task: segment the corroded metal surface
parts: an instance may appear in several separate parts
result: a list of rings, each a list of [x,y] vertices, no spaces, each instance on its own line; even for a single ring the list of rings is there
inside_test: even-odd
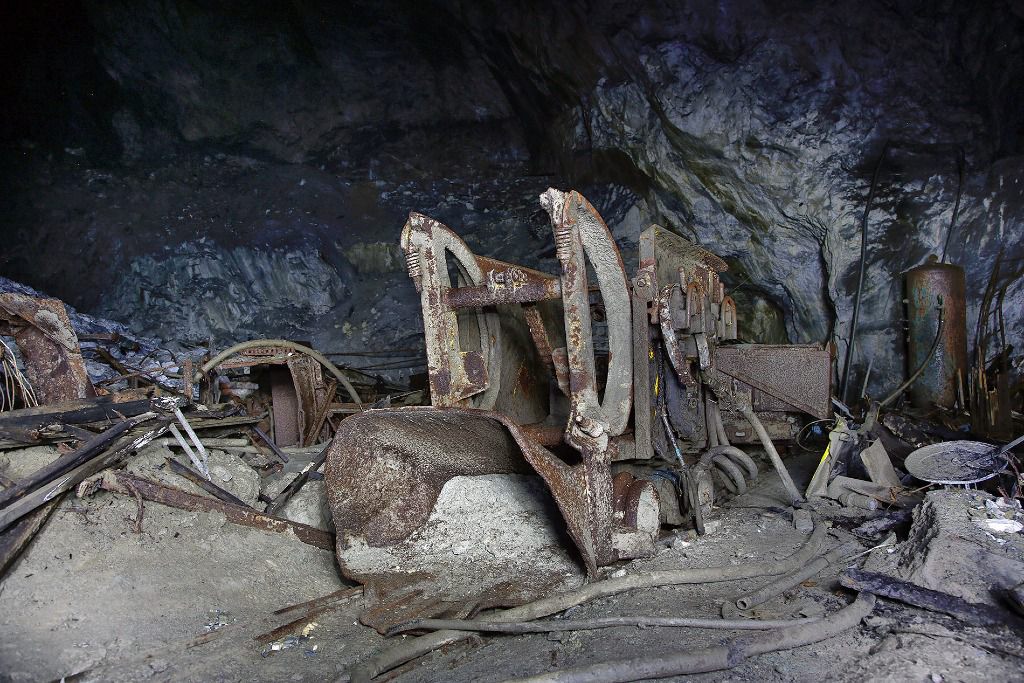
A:
[[[45,404],[90,397],[95,395],[86,370],[77,338],[63,304],[59,300],[35,298],[16,293],[0,293],[0,334],[13,336],[24,361],[26,374],[40,403]]]
[[[617,436],[626,429],[632,403],[632,355],[631,310],[628,282],[620,255],[609,230],[593,206],[576,191],[564,192],[550,189],[541,196],[541,204],[550,216],[558,256],[561,266],[561,284],[567,345],[571,413],[601,422],[610,435]],[[591,322],[589,286],[586,266],[588,261],[593,268],[604,307],[607,324],[609,349],[608,368],[603,396],[598,396],[596,367]]]
[[[493,408],[499,388],[495,379],[500,375],[501,355],[494,350],[501,345],[500,328],[496,313],[489,311],[475,311],[465,315],[473,321],[469,326],[460,325],[459,314],[447,301],[447,292],[455,287],[449,275],[449,257],[457,272],[461,285],[477,287],[486,285],[485,274],[464,242],[443,224],[421,214],[412,212],[402,232],[401,245],[405,253],[410,276],[421,296],[427,356],[428,375],[433,405],[442,406],[472,405],[483,408]],[[474,341],[479,348],[463,348]]]
[[[913,405],[925,409],[937,405],[951,409],[957,401],[958,389],[965,389],[969,371],[967,347],[965,273],[959,266],[939,263],[929,263],[910,270],[906,274],[908,329],[908,372],[913,372],[925,362],[935,339],[938,326],[938,301],[941,296],[944,319],[937,348],[934,355],[909,390]]]
[[[447,290],[444,294],[447,305],[454,308],[475,308],[501,304],[528,303],[561,298],[561,287],[558,278],[529,268],[496,260],[487,257],[475,256],[477,264],[483,274],[485,284],[477,286],[464,286]]]
[[[305,437],[309,432],[318,415],[326,405],[327,389],[320,363],[308,356],[294,354],[289,360],[288,365],[297,398],[296,411],[296,418],[297,430],[299,436],[298,441],[307,446]]]
[[[451,614],[491,606],[522,604],[562,585],[568,573],[582,579],[581,570],[572,570],[573,561],[557,538],[558,523],[554,527],[555,549],[541,547],[548,560],[532,562],[538,558],[522,557],[519,566],[486,566],[483,560],[473,561],[473,553],[483,552],[481,534],[484,521],[494,510],[478,507],[489,503],[474,499],[458,519],[452,519],[451,499],[438,511],[446,487],[475,478],[481,486],[496,485],[487,475],[507,475],[513,491],[517,485],[530,500],[504,501],[519,517],[497,522],[506,536],[501,542],[538,550],[537,542],[530,544],[515,536],[526,520],[545,525],[543,497],[551,498],[538,482],[533,490],[514,475],[534,474],[519,445],[533,443],[514,423],[502,423],[498,414],[474,409],[416,407],[365,411],[344,421],[327,453],[325,473],[328,498],[338,535],[337,556],[344,574],[367,585],[371,606],[362,621],[381,630],[399,620],[425,614]],[[507,426],[513,424],[515,437]]]
[[[298,416],[299,406],[299,400],[291,374],[282,368],[272,368],[270,373],[271,383],[271,393],[273,405],[273,424],[274,428],[273,441],[279,446],[289,446],[297,444],[300,438],[299,420]]]
[[[455,476],[530,472],[529,466],[522,459],[515,441],[501,425],[484,414],[467,416],[462,410],[412,409],[369,410],[345,419],[327,453],[325,474],[328,484],[328,498],[337,528],[345,530],[344,536],[361,536],[369,546],[379,547],[404,540],[425,522],[445,482]]]

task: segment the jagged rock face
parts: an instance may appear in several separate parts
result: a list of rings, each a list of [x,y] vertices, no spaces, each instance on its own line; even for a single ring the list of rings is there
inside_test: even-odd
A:
[[[801,3],[763,0],[632,5],[602,0],[587,4],[469,2],[293,3],[260,10],[153,1],[83,6],[92,38],[82,51],[58,51],[68,63],[78,54],[88,79],[61,84],[86,114],[70,107],[54,158],[43,132],[4,133],[19,144],[11,195],[1,200],[14,235],[0,265],[6,273],[91,310],[132,322],[142,332],[224,342],[260,335],[289,335],[334,348],[417,344],[417,302],[392,248],[409,209],[428,213],[463,233],[474,251],[554,270],[553,246],[535,197],[549,185],[580,188],[606,216],[630,262],[639,229],[656,220],[728,259],[744,330],[759,341],[838,342],[840,358],[847,342],[859,261],[861,220],[874,166],[887,140],[892,143],[881,166],[868,228],[867,274],[853,386],[871,359],[871,392],[883,393],[905,376],[900,273],[943,251],[967,269],[971,327],[997,251],[1005,249],[1004,283],[1024,254],[1023,156],[1024,10],[1019,2],[968,4],[915,2]],[[1006,336],[1019,339],[1024,325],[1024,296],[1018,283],[1004,297]],[[88,143],[105,135],[119,143],[115,159]],[[957,145],[965,150],[965,178],[958,182]],[[948,233],[959,185],[961,198],[955,230]],[[85,87],[104,94],[101,104],[84,97]]]
[[[1022,72],[1022,6],[994,4],[983,9],[915,3],[823,3],[735,2],[635,7],[599,2],[586,10],[564,5],[552,36],[519,11],[464,2],[463,16],[484,45],[512,46],[523,97],[547,97],[549,144],[555,154],[607,174],[609,164],[641,190],[649,215],[725,257],[747,282],[783,310],[789,339],[802,342],[836,340],[842,352],[847,341],[860,255],[860,229],[872,168],[886,140],[893,144],[879,173],[878,194],[868,221],[867,277],[855,365],[859,371],[873,358],[875,390],[891,388],[903,374],[901,273],[949,247],[948,258],[968,269],[972,321],[998,249],[1017,259],[1024,253],[1024,206],[1020,195],[1022,117],[1012,110],[1022,97],[1005,72]],[[965,149],[967,164],[956,228],[948,234],[958,187],[956,145]],[[1007,324],[1018,336],[1024,323],[1022,303],[1007,299]]]

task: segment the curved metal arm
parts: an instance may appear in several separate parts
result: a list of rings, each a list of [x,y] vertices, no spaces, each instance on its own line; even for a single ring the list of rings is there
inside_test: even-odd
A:
[[[250,348],[265,346],[272,346],[288,348],[312,357],[330,372],[344,387],[354,402],[361,405],[362,401],[352,384],[344,375],[341,370],[321,354],[312,348],[283,339],[263,339],[244,342],[232,346],[218,354],[213,358],[205,363],[195,375],[195,381],[201,380],[203,376],[225,360],[235,354]]]

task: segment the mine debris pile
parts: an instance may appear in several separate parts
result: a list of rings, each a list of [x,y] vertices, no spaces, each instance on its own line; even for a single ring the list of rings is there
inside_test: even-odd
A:
[[[77,336],[62,302],[15,293],[0,294],[0,331],[15,342],[3,345],[3,410],[0,414],[0,451],[17,460],[26,447],[42,454],[44,465],[16,481],[5,477],[0,492],[0,571],[9,567],[64,497],[74,489],[79,497],[104,489],[137,499],[139,512],[132,525],[136,534],[142,531],[144,500],[190,511],[218,511],[233,523],[277,533],[292,532],[299,541],[327,550],[335,549],[330,525],[317,510],[298,517],[320,524],[316,527],[280,516],[309,480],[320,477],[327,445],[341,420],[365,407],[353,381],[363,384],[365,396],[382,387],[356,375],[354,381],[321,354],[306,346],[286,340],[259,340],[233,346],[218,354],[186,358],[176,366],[129,367],[123,359],[138,352],[139,344],[116,332]],[[211,453],[218,462],[233,462],[250,472],[258,483],[255,495],[248,501],[225,489],[211,471]],[[162,457],[145,459],[156,468],[150,473],[121,469],[139,453],[163,453]],[[86,357],[91,364],[104,364],[114,373],[95,386],[89,379]],[[396,400],[415,399],[418,394],[407,392]]]

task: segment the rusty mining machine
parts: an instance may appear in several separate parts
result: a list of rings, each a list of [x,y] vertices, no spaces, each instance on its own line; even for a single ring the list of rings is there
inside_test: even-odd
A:
[[[421,300],[432,406],[369,410],[344,421],[327,459],[328,496],[338,533],[338,558],[344,572],[368,585],[378,597],[378,612],[363,621],[378,626],[415,615],[468,613],[473,608],[521,603],[537,596],[522,584],[551,588],[552,583],[521,575],[492,578],[452,598],[454,565],[423,567],[417,554],[438,522],[430,516],[443,488],[453,478],[512,473],[540,475],[588,577],[615,561],[653,555],[660,526],[691,524],[701,534],[716,497],[743,492],[758,470],[740,444],[764,449],[793,503],[801,499],[772,441],[793,440],[805,416],[830,417],[831,350],[813,345],[757,345],[738,342],[737,309],[719,277],[728,267],[718,256],[655,224],[640,234],[638,263],[630,275],[604,219],[579,192],[548,189],[539,199],[550,218],[561,272],[556,275],[474,254],[453,230],[427,216],[412,212],[400,236],[408,271]],[[459,527],[477,544],[470,524]],[[417,592],[399,587],[419,581]],[[518,534],[510,518],[507,534]]]

